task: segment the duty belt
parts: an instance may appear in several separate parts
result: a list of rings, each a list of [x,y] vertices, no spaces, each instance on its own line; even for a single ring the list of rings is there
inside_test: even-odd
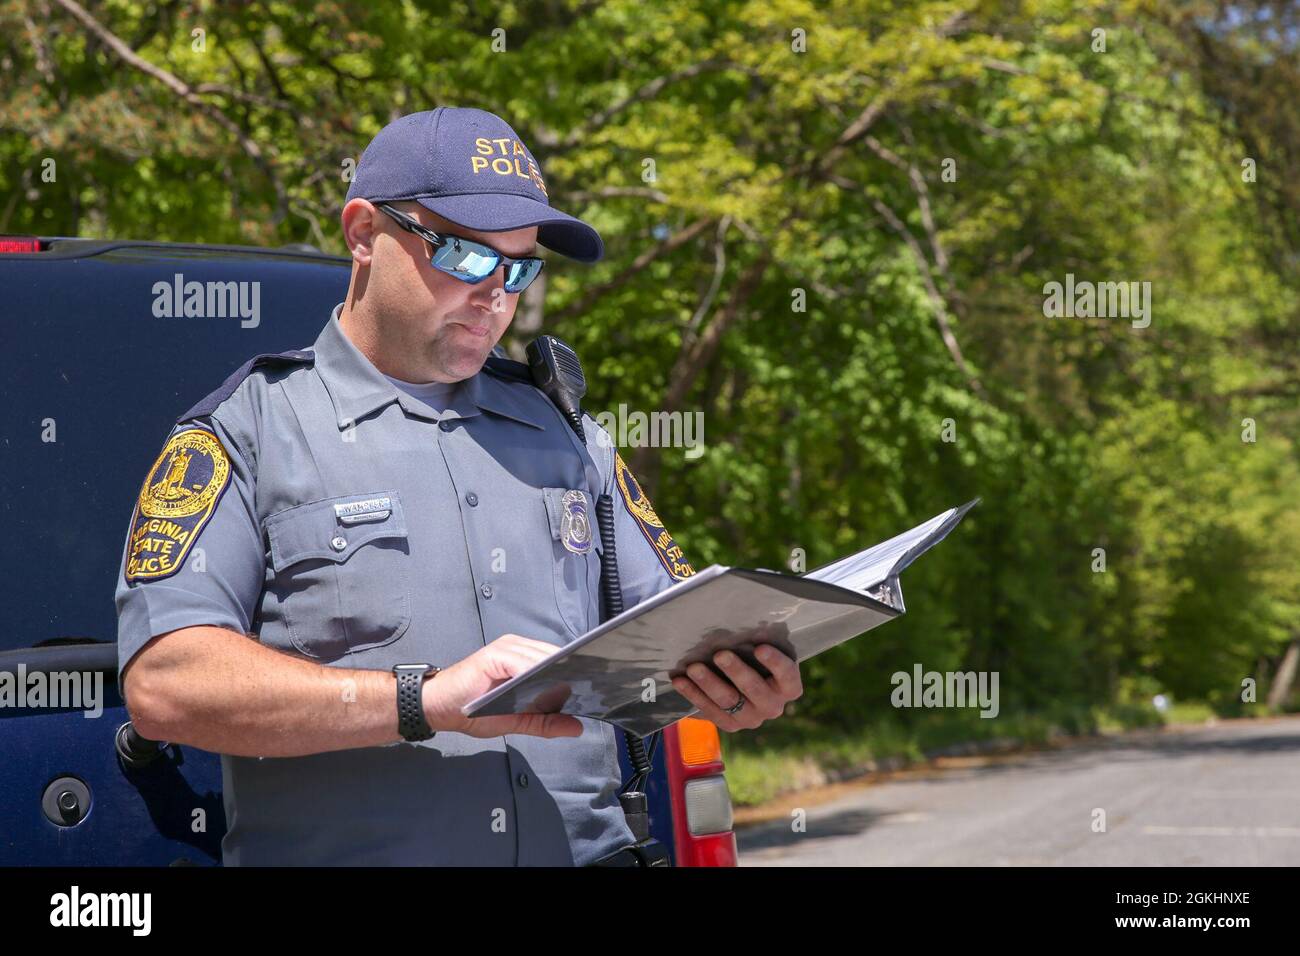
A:
[[[667,867],[671,866],[666,846],[657,840],[650,840],[622,848],[588,865],[602,867]]]

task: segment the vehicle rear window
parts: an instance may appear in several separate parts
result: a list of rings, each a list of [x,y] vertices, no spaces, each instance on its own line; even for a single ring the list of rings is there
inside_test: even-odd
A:
[[[136,494],[175,420],[254,354],[310,347],[334,306],[345,297],[349,272],[346,261],[282,256],[235,254],[136,246],[82,258],[54,258],[41,254],[0,258],[0,326],[3,330],[4,375],[0,379],[0,521],[7,543],[0,558],[6,603],[6,626],[0,629],[0,650],[29,646],[59,638],[116,639],[115,580]],[[201,314],[185,316],[187,282],[191,307]],[[201,287],[204,293],[202,305],[191,294]],[[181,315],[174,314],[179,283]]]

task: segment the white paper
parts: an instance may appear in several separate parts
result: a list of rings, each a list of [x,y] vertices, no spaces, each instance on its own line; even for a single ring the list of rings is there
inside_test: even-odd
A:
[[[980,499],[976,499],[961,506],[950,509],[897,536],[872,547],[807,573],[805,577],[830,583],[853,590],[865,592],[899,574],[921,554],[944,538],[960,518]]]

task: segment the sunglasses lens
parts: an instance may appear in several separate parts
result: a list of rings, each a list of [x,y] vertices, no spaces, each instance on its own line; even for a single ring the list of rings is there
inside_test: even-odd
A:
[[[507,271],[505,286],[507,292],[519,292],[526,288],[541,271],[543,259],[530,259],[512,264]]]
[[[493,251],[482,245],[462,240],[452,239],[435,251],[432,261],[433,265],[466,281],[477,282],[489,277],[499,264],[499,258]]]

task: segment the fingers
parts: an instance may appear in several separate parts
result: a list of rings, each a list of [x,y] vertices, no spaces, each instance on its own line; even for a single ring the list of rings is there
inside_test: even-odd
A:
[[[733,652],[723,650],[714,655],[714,660],[729,678],[733,687],[727,690],[724,682],[719,681],[723,686],[723,696],[719,698],[711,693],[711,687],[703,687],[717,703],[732,707],[737,699],[737,690],[747,698],[746,710],[754,709],[763,720],[780,716],[785,703],[762,676]]]
[[[729,714],[695,683],[693,669],[695,665],[687,670],[693,677],[672,677],[673,687],[699,710],[698,716],[711,721],[722,731],[730,732],[757,727],[761,721],[751,722],[750,716],[746,712],[749,708],[745,707],[736,715]],[[739,696],[734,687],[730,693],[731,699],[727,705],[734,705]]]
[[[803,689],[798,663],[775,646],[763,644],[757,647],[755,653],[760,662],[771,672],[772,676],[767,682],[784,701],[795,700],[802,696]]]
[[[581,736],[584,726],[574,716],[555,713],[568,697],[562,692],[554,702],[540,701],[544,713],[529,713],[465,719],[465,733],[482,738],[514,734],[521,734],[548,738]],[[480,689],[479,694],[531,669],[560,649],[556,645],[514,634],[507,634],[491,642],[475,655],[482,657],[483,672],[489,679],[489,685]]]
[[[798,663],[772,645],[760,645],[755,652],[757,658],[772,675],[766,679],[732,652],[723,650],[714,655],[714,661],[731,682],[718,677],[710,668],[698,663],[687,666],[687,677],[675,677],[672,682],[675,689],[699,709],[701,716],[712,721],[725,731],[754,728],[782,714],[786,703],[803,695]],[[736,704],[741,694],[745,697],[746,704],[735,714],[728,713],[728,709]]]
[[[693,663],[687,667],[687,674],[712,703],[723,709],[734,706],[743,690],[716,675],[709,667],[699,663]],[[713,659],[721,666],[722,654],[716,654]]]
[[[526,653],[539,655],[539,659],[549,656],[559,650],[558,646],[538,640],[511,633],[503,635],[486,646],[516,649]]]
[[[519,643],[506,641],[504,638],[486,645],[486,667],[488,675],[495,680],[505,680],[530,669],[548,657],[556,650],[555,646],[519,637]]]

